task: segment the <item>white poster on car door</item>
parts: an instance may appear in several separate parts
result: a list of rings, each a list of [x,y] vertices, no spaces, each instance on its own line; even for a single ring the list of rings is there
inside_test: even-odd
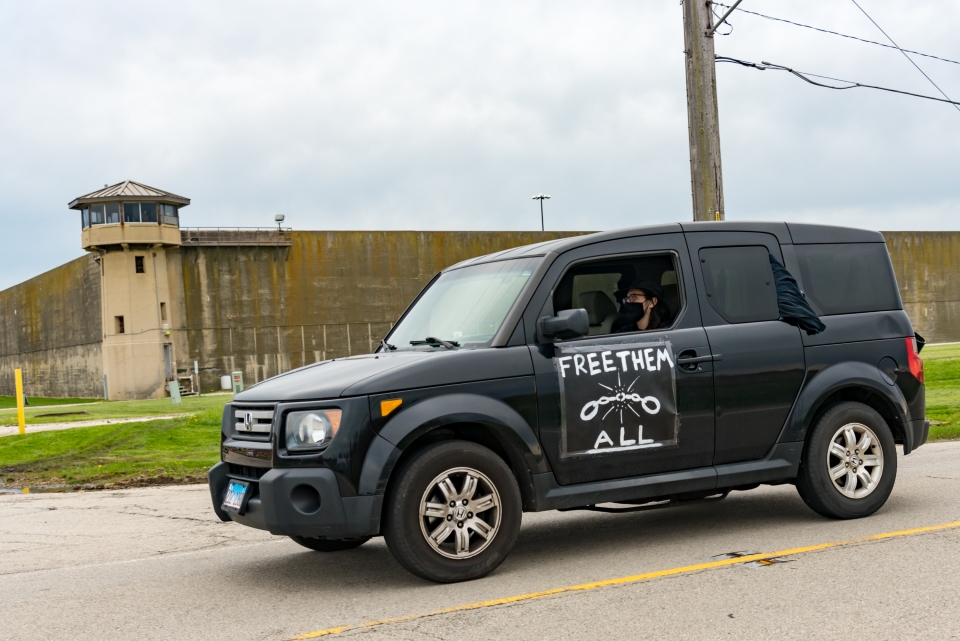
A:
[[[678,432],[675,361],[670,341],[624,343],[586,346],[556,345],[554,362],[560,382],[561,410],[562,456],[589,455],[673,446],[677,444]]]

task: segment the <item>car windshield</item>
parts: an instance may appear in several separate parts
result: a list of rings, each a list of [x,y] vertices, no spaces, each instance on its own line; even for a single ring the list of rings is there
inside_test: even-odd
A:
[[[489,344],[502,324],[506,315],[541,259],[536,257],[500,261],[470,266],[444,273],[430,286],[389,335],[388,342],[397,348],[407,348],[418,345],[437,345],[479,347]]]

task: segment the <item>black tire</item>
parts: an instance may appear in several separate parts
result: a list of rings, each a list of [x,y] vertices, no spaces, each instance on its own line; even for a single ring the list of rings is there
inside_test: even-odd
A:
[[[385,540],[392,554],[403,567],[416,576],[440,583],[451,583],[479,578],[496,569],[514,547],[522,516],[521,498],[515,477],[503,460],[487,448],[468,441],[448,441],[428,446],[415,454],[402,465],[388,489],[385,508]],[[454,507],[442,498],[438,479],[448,477],[457,493]],[[460,499],[467,495],[461,486],[466,484],[468,471],[480,474],[474,478],[477,488],[462,511]],[[443,517],[420,517],[421,500],[447,512]],[[444,522],[449,523],[447,536],[436,543],[428,542],[428,533],[440,532]],[[482,537],[477,528],[490,528],[487,538]],[[499,497],[498,506],[488,507],[491,497]],[[456,547],[464,536],[467,543],[462,552]],[[466,519],[460,512],[479,507],[476,514],[466,512]],[[451,557],[451,555],[473,554],[466,558]],[[483,518],[485,525],[477,523]]]
[[[856,402],[843,402],[828,409],[819,419],[808,435],[796,486],[801,497],[812,510],[826,517],[838,519],[851,519],[869,516],[883,506],[893,489],[897,471],[897,454],[893,435],[885,420],[872,407]],[[842,453],[848,458],[843,458],[839,449],[846,449],[849,442],[840,431],[847,426],[851,426],[851,432],[856,436],[855,443],[863,443],[859,440],[866,432],[852,432],[867,427],[877,438],[879,449],[871,443],[866,452],[851,448]],[[878,453],[880,457],[880,471],[872,487],[854,474],[858,469],[869,477],[875,469]],[[831,463],[842,477],[835,484],[831,472]],[[838,451],[831,449],[836,435]],[[847,493],[864,494],[863,496],[851,497]],[[854,485],[847,486],[852,476]],[[863,456],[871,459],[865,463]],[[837,483],[844,484],[843,489]]]
[[[300,545],[315,551],[324,552],[333,552],[347,550],[356,548],[368,541],[370,537],[366,537],[354,539],[347,539],[343,540],[312,538],[297,536],[290,536],[291,539]]]

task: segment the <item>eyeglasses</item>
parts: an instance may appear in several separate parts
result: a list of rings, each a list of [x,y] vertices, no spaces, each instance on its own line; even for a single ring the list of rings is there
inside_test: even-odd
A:
[[[630,294],[623,299],[627,303],[632,303],[643,302],[646,300],[646,296],[643,294]]]

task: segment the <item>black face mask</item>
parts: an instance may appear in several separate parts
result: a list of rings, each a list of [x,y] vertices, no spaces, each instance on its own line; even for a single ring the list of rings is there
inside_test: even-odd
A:
[[[623,302],[621,309],[622,313],[632,322],[636,323],[644,316],[645,312],[643,303],[635,303]]]

